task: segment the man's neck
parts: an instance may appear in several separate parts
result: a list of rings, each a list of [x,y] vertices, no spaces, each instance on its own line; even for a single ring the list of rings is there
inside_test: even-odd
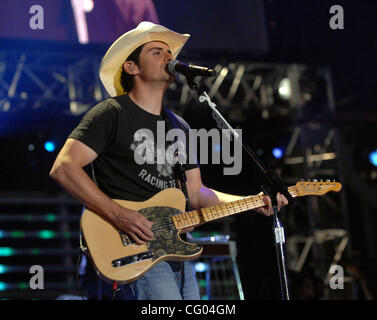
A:
[[[148,112],[156,115],[160,115],[162,110],[162,102],[163,96],[166,90],[167,89],[155,88],[144,88],[136,87],[131,91],[129,92],[129,96],[135,104],[136,104],[141,108]]]

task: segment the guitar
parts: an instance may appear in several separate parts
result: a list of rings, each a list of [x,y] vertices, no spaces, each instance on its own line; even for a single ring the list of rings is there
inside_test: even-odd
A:
[[[92,263],[104,280],[109,282],[116,281],[121,284],[131,282],[139,278],[156,264],[161,261],[167,260],[184,261],[196,259],[201,255],[203,248],[196,244],[183,241],[180,237],[181,230],[190,227],[196,227],[208,222],[242,212],[262,207],[268,203],[266,196],[262,194],[247,197],[243,199],[196,210],[185,212],[185,196],[180,189],[170,188],[161,191],[146,201],[137,202],[113,199],[118,203],[127,208],[139,211],[149,220],[154,222],[152,229],[154,236],[152,240],[142,245],[136,244],[132,238],[118,228],[106,218],[88,209],[83,212],[80,223],[81,228]],[[330,191],[338,192],[341,188],[341,184],[337,182],[306,182],[302,181],[288,188],[289,193],[294,197],[299,197],[309,195],[323,195]]]

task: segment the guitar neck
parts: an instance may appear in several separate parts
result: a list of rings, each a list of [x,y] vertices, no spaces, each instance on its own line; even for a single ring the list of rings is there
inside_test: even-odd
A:
[[[238,200],[196,210],[194,210],[178,214],[172,217],[175,225],[178,229],[180,229],[197,226],[207,222],[230,216],[231,215],[259,208],[264,206],[268,204],[267,196],[263,195],[255,195]],[[295,185],[287,189],[292,197],[297,197],[298,195]]]

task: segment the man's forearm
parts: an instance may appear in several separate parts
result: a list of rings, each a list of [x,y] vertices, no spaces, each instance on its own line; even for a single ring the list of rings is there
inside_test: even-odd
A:
[[[245,198],[250,196],[241,196],[228,194],[217,191],[203,186],[200,190],[192,195],[192,199],[190,198],[190,203],[194,209],[200,208],[217,205],[217,204],[235,201]],[[270,216],[274,213],[271,205],[271,201],[269,197],[266,197],[268,202],[262,203],[260,207],[254,209],[254,211],[258,212],[266,216]],[[278,192],[278,212],[281,207],[288,204],[288,200],[282,195]],[[263,194],[262,192],[258,194]]]
[[[239,200],[245,197],[236,195],[228,194],[208,188],[204,186],[197,192],[193,193],[190,197],[190,203],[193,207],[194,208],[199,208],[206,207],[228,202]]]
[[[58,168],[51,171],[50,176],[54,179],[67,191],[84,205],[94,211],[106,217],[112,221],[115,219],[115,213],[119,205],[104,194],[93,182],[82,168],[72,165],[63,165]]]

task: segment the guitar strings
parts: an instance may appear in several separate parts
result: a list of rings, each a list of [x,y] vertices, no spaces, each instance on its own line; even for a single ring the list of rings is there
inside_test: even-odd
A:
[[[247,198],[241,200],[245,200],[241,204],[238,199],[238,205],[232,205],[231,209],[227,208],[229,212],[225,212],[224,217],[232,214],[237,212],[241,212],[258,208],[268,204],[266,196],[257,196],[257,199],[253,198],[254,196]],[[175,226],[171,215],[168,217],[164,217],[156,221],[152,227],[152,231],[155,232],[165,230],[168,228],[174,228]],[[184,218],[188,213],[192,213],[197,210],[192,211],[180,213],[174,216],[182,215],[182,219],[186,221],[193,219],[192,217]],[[203,212],[208,216],[212,215],[212,218],[217,219],[219,216],[215,215],[210,211],[210,213]],[[290,192],[292,196],[297,196],[297,193],[294,191]],[[187,227],[194,226],[196,223],[187,225]],[[220,206],[223,215],[224,209]],[[233,209],[235,212],[232,212]]]
[[[171,229],[175,228],[175,225],[172,219],[172,217],[168,216],[170,217],[165,217],[160,219],[156,221],[152,227],[152,231],[155,232],[163,231],[169,228]],[[233,208],[231,209],[236,209],[237,212],[240,208],[240,212],[254,209],[261,206],[260,205],[262,206],[268,203],[262,201],[266,199],[264,198],[265,199],[255,201],[254,200],[252,204],[250,203],[243,204]],[[186,226],[189,227],[194,225],[196,224],[190,224]],[[258,206],[256,207],[255,208],[254,204],[258,204]],[[213,217],[212,213],[212,217],[216,219],[218,217]],[[183,213],[179,213],[182,214],[186,214],[187,212]],[[187,220],[191,220],[189,219],[184,219]]]
[[[239,202],[242,200],[238,200],[236,205],[232,205],[230,210],[228,206],[225,213],[221,205],[216,206],[222,210],[219,214],[225,214],[224,217],[233,214],[237,212],[241,212],[258,208],[264,206],[268,204],[267,197],[262,195],[260,196],[253,196],[242,199],[245,202],[241,203]],[[194,211],[182,212],[173,216],[164,217],[155,221],[151,231],[156,232],[166,230],[166,228],[174,228],[175,226],[173,221],[173,217],[181,216],[185,223],[192,221],[188,221],[196,218],[191,218],[188,214],[193,212],[195,216],[197,210],[192,210]],[[209,208],[209,212],[201,212],[208,216],[212,216],[212,218],[216,219],[218,218],[218,214],[214,214]],[[293,197],[297,196],[297,192],[292,190],[290,193]],[[194,226],[196,223],[187,225],[187,227]],[[320,189],[324,189],[328,186],[325,186]],[[188,218],[184,217],[188,216]]]
[[[257,199],[253,199],[254,196],[244,199],[245,203],[239,203],[231,208],[232,209],[227,208],[229,212],[225,212],[225,216],[233,213],[232,210],[239,211],[237,210],[245,211],[255,209],[265,205],[269,202],[266,202],[267,198],[263,196],[259,196]],[[155,223],[154,226],[155,226],[154,230],[157,231],[163,230],[165,226],[166,227],[173,226],[174,224],[171,217],[165,217],[158,220],[159,224]],[[182,219],[187,220],[194,219],[190,216],[185,219],[185,215],[193,211],[188,212],[180,213],[175,216],[182,215]],[[216,219],[218,215],[216,213],[215,215],[211,212],[204,212],[207,216],[211,216]],[[297,196],[297,192],[293,191],[290,192],[292,196]],[[224,213],[224,209],[220,205],[221,213]],[[192,227],[192,224],[188,225]],[[160,228],[156,228],[157,225]],[[249,200],[248,202],[245,201]],[[152,229],[153,231],[153,226]]]
[[[235,208],[237,212],[240,208],[241,210],[242,211],[246,211],[248,209],[253,209],[263,205],[267,204],[267,203],[261,200],[256,200],[258,201],[253,201],[253,203],[246,203],[232,207],[233,211]],[[182,219],[187,220],[196,219],[189,216],[186,218],[183,216],[189,214],[187,213],[191,213],[194,211],[189,211],[187,212],[180,213],[174,216],[177,216],[182,215]],[[173,218],[169,216],[170,217],[164,217],[160,219],[157,220],[157,222],[168,222]],[[222,210],[224,214],[224,209],[222,209]],[[232,210],[227,209],[230,211]],[[247,208],[244,210],[243,209]]]
[[[265,198],[260,198],[257,200],[252,200],[252,203],[248,202],[235,205],[230,209],[228,207],[228,212],[225,212],[227,214],[233,210],[237,211],[241,210],[242,211],[251,210],[265,205],[269,202],[266,202],[266,198],[264,197]],[[184,218],[184,215],[194,211],[190,211],[188,212],[180,213],[175,216],[177,216],[182,215],[182,219],[186,220],[190,220],[194,218],[190,217],[187,219]],[[166,217],[161,219],[158,221],[163,221],[167,219],[169,219],[172,217]],[[208,215],[210,215],[214,216],[213,212],[208,213],[204,212]],[[221,208],[222,213],[224,213],[224,209],[225,208]]]
[[[250,210],[258,208],[268,204],[267,197],[263,196],[250,196],[252,197],[245,198],[243,203],[238,202],[236,205],[231,205],[231,208],[227,207],[224,213],[224,208],[220,205],[217,210],[221,209],[220,215],[225,213],[224,217],[233,214],[237,212]],[[172,217],[170,216],[168,217],[164,217],[156,221],[153,226],[152,229],[153,232],[164,230],[168,227],[175,227]],[[195,225],[195,221],[193,225],[190,220],[195,220],[195,218],[190,217],[189,213],[195,212],[196,210],[192,211],[180,213],[174,216],[181,216],[185,223],[189,222],[190,224],[186,226],[189,227]],[[214,214],[209,208],[209,212],[201,212],[211,218],[217,219],[219,214]],[[292,190],[290,193],[293,197],[297,196],[297,192]],[[324,189],[328,186],[324,186],[320,189]]]
[[[239,211],[237,210],[245,211],[254,209],[265,205],[268,203],[266,197],[255,199],[250,198],[251,201],[239,204],[234,206],[229,210],[229,208],[228,207],[228,212],[225,212],[227,216],[229,212],[231,214],[232,214],[231,210]],[[163,230],[164,230],[168,227],[174,227],[174,222],[172,221],[172,217],[168,216],[170,217],[165,217],[160,219],[155,222],[152,228],[152,231],[156,232]],[[188,211],[190,212],[186,212],[177,214],[177,215],[185,215],[189,213],[194,211]],[[185,219],[184,216],[181,217],[186,221],[193,219],[192,217],[189,217]],[[210,212],[210,213],[206,215],[212,215],[213,218],[218,218],[214,214]],[[196,224],[191,224],[187,226],[187,227],[195,225]],[[222,213],[224,213],[224,210],[222,207]]]

